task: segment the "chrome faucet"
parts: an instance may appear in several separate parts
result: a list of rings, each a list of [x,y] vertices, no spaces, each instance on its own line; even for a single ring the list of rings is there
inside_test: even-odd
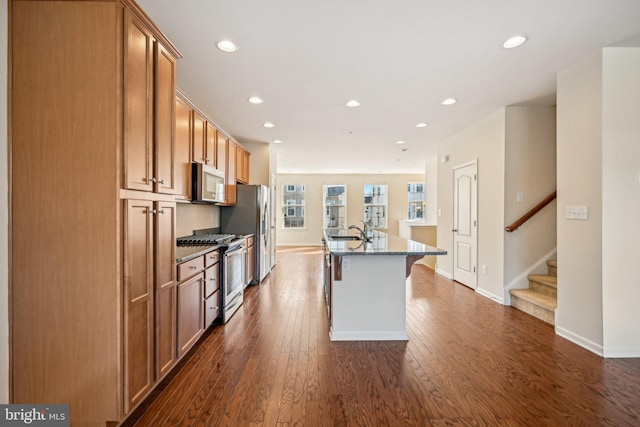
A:
[[[368,236],[368,227],[366,223],[366,222],[361,220],[364,226],[364,229],[363,229],[356,225],[351,225],[347,228],[350,229],[355,229],[359,231],[361,235],[361,240],[366,242],[369,241]]]

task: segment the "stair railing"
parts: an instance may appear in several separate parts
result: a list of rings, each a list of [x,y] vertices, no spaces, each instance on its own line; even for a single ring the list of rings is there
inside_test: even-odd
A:
[[[516,221],[509,226],[505,227],[505,231],[512,232],[516,230],[527,221],[546,206],[548,204],[556,198],[556,190],[537,205]]]

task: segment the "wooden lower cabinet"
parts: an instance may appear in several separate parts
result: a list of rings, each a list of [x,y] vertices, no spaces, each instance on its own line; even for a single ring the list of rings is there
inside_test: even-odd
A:
[[[175,202],[156,202],[155,226],[155,318],[156,378],[160,379],[174,366],[177,361],[177,286],[175,262],[175,244],[176,234],[175,230],[176,206]]]
[[[246,283],[250,284],[254,281],[255,275],[255,253],[254,238],[250,237],[247,241],[247,257],[245,265],[246,265]]]
[[[149,200],[125,200],[124,256],[125,330],[124,346],[125,350],[124,366],[125,372],[125,413],[141,401],[153,387],[158,379],[165,374],[177,362],[176,345],[175,234],[175,203]]]
[[[178,311],[178,357],[182,356],[198,339],[204,331],[203,312],[204,273],[201,272],[195,276],[179,284],[177,293]]]
[[[126,200],[124,217],[125,221],[124,240],[124,346],[124,409],[126,413],[144,398],[154,385],[154,314],[153,243],[153,201],[145,200]]]

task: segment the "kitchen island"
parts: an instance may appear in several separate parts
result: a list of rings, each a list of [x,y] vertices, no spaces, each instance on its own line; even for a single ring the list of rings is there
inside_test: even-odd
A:
[[[372,340],[408,340],[406,329],[406,280],[413,262],[427,255],[446,255],[446,251],[417,242],[379,231],[373,231],[368,241],[363,241],[359,236],[347,234],[347,230],[334,230],[326,229],[324,233],[323,243],[324,255],[324,287],[330,326],[330,340],[335,341]]]

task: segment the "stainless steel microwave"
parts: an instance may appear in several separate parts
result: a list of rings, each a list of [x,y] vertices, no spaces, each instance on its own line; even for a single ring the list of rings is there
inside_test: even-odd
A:
[[[225,176],[224,172],[204,164],[193,162],[192,165],[192,200],[196,202],[225,203]]]

